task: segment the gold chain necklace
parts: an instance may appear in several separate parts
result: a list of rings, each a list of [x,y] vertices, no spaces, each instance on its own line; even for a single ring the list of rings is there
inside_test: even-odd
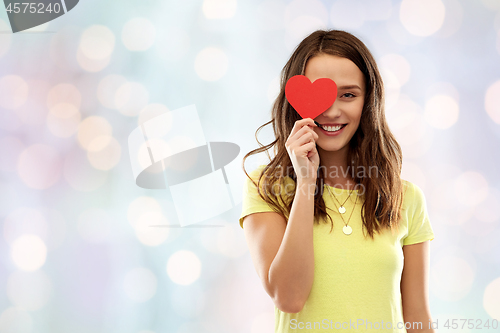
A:
[[[340,203],[334,195],[333,196],[338,203],[339,203],[340,207],[338,207],[338,210],[340,214],[344,214],[346,211],[346,207],[345,209],[344,205],[351,196],[354,189],[350,191],[350,193],[346,200],[341,205]],[[331,195],[332,195],[330,188],[329,186],[328,189]]]
[[[343,230],[344,234],[349,235],[352,233],[352,227],[347,225],[349,224],[353,212],[355,208],[354,206],[353,210],[352,210],[347,223],[345,223],[345,221],[343,218],[342,214],[346,213],[345,212],[345,207],[343,207],[343,203],[338,209],[343,222],[345,225],[343,228]],[[340,204],[340,203],[332,193],[328,185],[327,186],[328,190],[331,196]],[[348,197],[344,202],[345,205],[345,203],[350,197],[353,191],[352,189],[351,192]],[[358,195],[356,195],[355,206],[356,204]]]

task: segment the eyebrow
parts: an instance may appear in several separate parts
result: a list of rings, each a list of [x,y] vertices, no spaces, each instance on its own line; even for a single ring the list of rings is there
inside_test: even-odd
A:
[[[357,85],[346,85],[338,87],[338,89],[357,89],[361,90],[361,88]]]

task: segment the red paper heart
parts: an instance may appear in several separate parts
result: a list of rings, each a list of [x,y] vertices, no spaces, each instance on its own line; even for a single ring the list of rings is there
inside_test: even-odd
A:
[[[309,118],[313,119],[328,109],[334,102],[337,96],[337,86],[335,82],[328,78],[320,78],[311,83],[311,82],[306,76],[300,75],[295,75],[288,80],[285,89],[285,94],[288,101],[297,112],[304,118]]]

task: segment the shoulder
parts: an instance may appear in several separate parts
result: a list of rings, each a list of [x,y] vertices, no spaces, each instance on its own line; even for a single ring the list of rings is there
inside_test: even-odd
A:
[[[250,172],[248,174],[252,179],[257,180],[259,179],[261,175],[265,170],[268,165],[264,164],[262,164],[255,168]],[[287,176],[284,175],[284,172],[280,172],[280,170],[275,170],[275,176],[279,176],[277,177],[285,182],[285,184],[290,183],[290,182],[295,183],[291,177]],[[266,170],[266,174],[270,171]]]
[[[259,177],[261,173],[262,173],[266,166],[267,165],[263,164],[255,168],[250,172],[248,173],[252,178],[257,177]]]
[[[413,196],[413,197],[418,196],[422,196],[423,194],[423,190],[416,184],[410,181],[404,179],[400,179],[402,180],[403,188],[403,190],[407,196],[408,195]]]
[[[249,172],[247,172],[248,176],[245,175],[245,177],[247,184],[250,183],[258,183],[261,175],[264,170],[266,166],[267,165],[260,165],[256,168],[255,168]],[[251,180],[249,178],[250,176]]]
[[[403,185],[404,205],[407,207],[417,207],[421,205],[425,205],[425,195],[421,187],[416,184],[412,182],[407,180],[401,179]]]
[[[246,188],[252,188],[253,191],[257,186],[262,190],[267,191],[271,191],[274,195],[278,195],[288,197],[292,196],[295,191],[295,181],[290,177],[285,175],[279,170],[272,170],[266,169],[267,165],[263,164],[258,166],[247,174],[251,178],[246,177]],[[273,177],[267,177],[272,171]]]

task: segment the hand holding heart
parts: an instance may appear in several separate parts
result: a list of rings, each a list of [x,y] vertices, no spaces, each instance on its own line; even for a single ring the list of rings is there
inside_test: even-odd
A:
[[[285,94],[288,101],[291,105],[299,114],[303,118],[315,118],[319,115],[327,110],[334,102],[337,96],[337,86],[335,82],[328,78],[320,78],[311,83],[311,82],[306,76],[300,75],[295,75],[288,80],[285,89]]]
[[[317,172],[320,162],[319,154],[316,148],[316,142],[318,135],[312,127],[316,127],[313,119],[328,109],[334,102],[337,96],[337,87],[334,81],[328,78],[321,78],[316,80],[312,83],[306,76],[300,75],[296,75],[289,79],[285,87],[285,94],[288,101],[297,112],[301,115],[303,119],[296,121],[292,130],[285,144],[288,153],[297,176],[298,183],[305,183],[312,184],[316,183]]]

